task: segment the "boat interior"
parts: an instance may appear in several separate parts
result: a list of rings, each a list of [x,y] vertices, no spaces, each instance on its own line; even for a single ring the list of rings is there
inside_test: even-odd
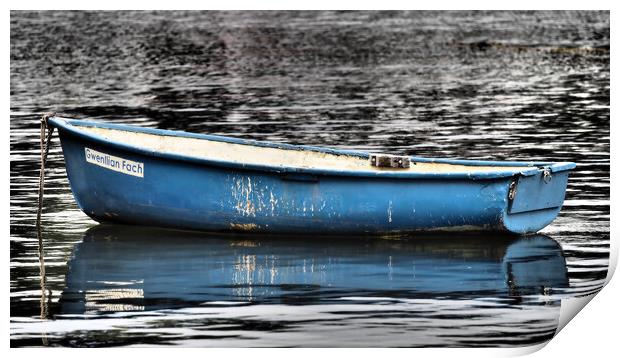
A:
[[[517,172],[532,168],[527,166],[516,166],[512,165],[502,166],[494,165],[490,166],[443,163],[421,162],[412,160],[408,168],[379,167],[371,165],[369,159],[353,155],[342,155],[311,150],[303,150],[235,143],[210,139],[157,134],[134,131],[88,126],[80,126],[80,130],[114,141],[129,144],[133,146],[152,151],[162,152],[211,160],[215,160],[258,165],[332,170],[363,171],[375,172],[380,171],[398,171],[428,173],[458,173],[508,171]]]

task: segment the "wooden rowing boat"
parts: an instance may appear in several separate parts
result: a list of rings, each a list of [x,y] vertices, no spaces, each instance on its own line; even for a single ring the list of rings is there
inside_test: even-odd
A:
[[[209,231],[246,231],[270,233],[287,233],[374,234],[419,231],[506,231],[514,233],[534,233],[555,219],[563,203],[569,173],[575,163],[478,161],[378,155],[365,152],[283,144],[63,118],[50,117],[47,124],[58,129],[70,184],[78,206],[93,219],[100,222],[116,222]]]

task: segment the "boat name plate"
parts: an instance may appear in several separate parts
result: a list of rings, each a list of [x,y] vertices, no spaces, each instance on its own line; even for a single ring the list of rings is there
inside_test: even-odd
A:
[[[143,178],[144,176],[144,164],[142,163],[114,156],[85,147],[85,157],[87,162],[108,169],[121,173]]]

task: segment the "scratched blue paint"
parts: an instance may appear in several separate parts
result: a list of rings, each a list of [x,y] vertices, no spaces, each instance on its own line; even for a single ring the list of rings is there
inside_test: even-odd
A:
[[[252,141],[223,137],[57,118],[49,118],[49,123],[59,130],[68,176],[76,202],[87,215],[100,222],[118,222],[209,231],[247,230],[272,233],[335,233],[342,234],[365,233],[370,234],[427,230],[487,230],[520,233],[536,232],[547,225],[557,216],[564,198],[568,173],[575,167],[574,163],[470,161],[411,157],[411,161],[492,166],[531,166],[526,170],[500,168],[496,171],[474,172],[444,172],[428,173],[401,171],[366,172],[362,171],[316,169],[247,164],[206,159],[144,149],[112,140],[81,130],[80,126],[94,126],[163,135],[172,135],[295,150],[309,150],[367,158],[369,153]],[[138,163],[143,163],[143,177],[129,175],[88,163],[85,158],[86,148]],[[510,183],[519,180],[515,202],[508,199]],[[548,168],[554,178],[547,183],[542,180],[543,168]],[[520,186],[524,178],[532,178],[527,185]],[[519,205],[520,210],[510,211],[510,206]]]

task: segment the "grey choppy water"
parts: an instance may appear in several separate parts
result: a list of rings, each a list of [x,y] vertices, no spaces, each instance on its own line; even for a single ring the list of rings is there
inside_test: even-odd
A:
[[[540,343],[553,337],[559,312],[559,298],[597,292],[606,278],[609,250],[609,12],[11,12],[11,210],[11,345],[107,346],[172,344],[187,346],[510,346]],[[48,295],[42,303],[34,222],[38,168],[38,115],[51,109],[72,116],[154,127],[293,143],[385,151],[424,156],[482,159],[573,161],[579,166],[570,179],[565,205],[558,219],[538,236],[529,239],[488,237],[361,239],[318,239],[314,243],[292,238],[209,236],[96,226],[75,205],[65,175],[59,145],[52,148],[47,181],[44,234]],[[554,270],[537,270],[541,263]],[[39,319],[43,307],[48,319]]]

